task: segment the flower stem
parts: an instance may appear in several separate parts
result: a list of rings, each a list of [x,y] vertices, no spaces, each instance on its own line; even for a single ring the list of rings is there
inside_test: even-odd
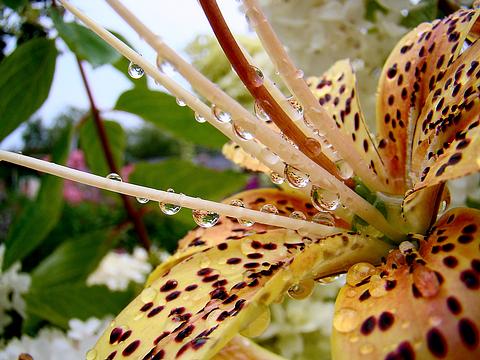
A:
[[[120,173],[115,162],[112,151],[101,116],[97,107],[82,63],[80,59],[76,57],[83,83],[85,87],[91,110],[92,117],[94,122],[101,145],[102,150],[109,168],[112,173]],[[133,206],[130,198],[122,194],[120,195],[126,213],[133,225],[140,242],[144,248],[149,249],[151,245],[145,226],[139,214]]]

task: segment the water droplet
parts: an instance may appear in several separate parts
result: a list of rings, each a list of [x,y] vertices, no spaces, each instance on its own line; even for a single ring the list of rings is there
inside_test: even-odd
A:
[[[260,211],[265,213],[278,214],[278,210],[274,205],[270,204],[266,204],[261,207]]]
[[[130,62],[128,68],[128,73],[131,78],[136,79],[140,79],[144,74],[144,70],[138,65],[132,62]]]
[[[351,266],[347,273],[346,278],[346,283],[351,286],[354,286],[361,282],[370,276],[377,274],[377,270],[374,265],[365,262],[361,262]]]
[[[93,360],[97,359],[98,353],[96,349],[91,349],[87,352],[86,356],[86,360]]]
[[[140,299],[143,303],[147,303],[152,302],[155,298],[158,292],[154,288],[150,287],[148,287],[144,289],[140,295]]]
[[[338,172],[341,178],[344,179],[348,179],[352,177],[354,173],[352,167],[344,160],[340,160],[335,163],[335,164],[338,170]]]
[[[160,202],[159,205],[160,208],[163,213],[167,215],[174,215],[178,213],[180,211],[181,207],[182,206],[166,203]],[[176,192],[172,189],[170,187],[167,191],[167,192],[174,193]]]
[[[106,176],[107,179],[118,181],[121,182],[123,181],[120,175],[119,175],[115,173],[111,173]]]
[[[195,120],[199,123],[205,123],[206,121],[205,117],[204,117],[197,113],[194,114]]]
[[[225,112],[218,107],[217,105],[213,104],[212,103],[211,109],[213,114],[218,121],[222,123],[229,123],[231,120],[231,116],[229,113]]]
[[[341,275],[333,275],[335,276],[330,276],[317,279],[316,278],[316,282],[322,285],[327,285],[332,283],[337,280],[340,276]]]
[[[306,220],[306,215],[301,211],[293,211],[289,216],[290,218],[295,219],[302,220]]]
[[[263,84],[264,80],[264,75],[262,71],[256,67],[254,66],[250,67],[252,68],[253,72],[250,73],[252,78],[251,77],[251,81],[254,87],[259,87]]]
[[[238,223],[244,226],[249,227],[254,225],[254,221],[252,221],[247,219],[243,219],[237,218]],[[245,205],[242,200],[238,199],[235,199],[230,202],[230,205],[240,207],[245,208]]]
[[[192,210],[193,219],[197,224],[198,225],[203,228],[209,228],[214,226],[218,221],[220,216],[217,213],[206,210]]]
[[[303,118],[304,112],[303,108],[299,102],[292,96],[287,99],[287,100],[297,112],[299,117]]]
[[[333,211],[337,209],[340,203],[340,199],[338,193],[325,189],[320,188],[312,185],[311,196],[312,203],[317,210],[322,211]]]
[[[437,316],[433,315],[435,316],[430,316],[428,320],[430,326],[433,327],[437,327],[441,325],[443,318],[439,316]]]
[[[400,249],[401,253],[405,254],[411,250],[415,250],[415,245],[412,243],[408,241],[403,241],[399,246],[399,251]]]
[[[269,115],[264,111],[260,104],[258,100],[256,100],[254,104],[254,113],[257,118],[265,122],[269,121],[270,119]]]
[[[311,221],[318,224],[328,226],[334,226],[335,222],[333,215],[328,212],[324,211],[320,211],[311,218]]]
[[[246,141],[252,140],[254,138],[253,134],[247,131],[235,123],[232,123],[232,127],[234,132],[237,136],[240,139]]]
[[[271,320],[271,316],[270,309],[265,305],[265,310],[259,315],[242,330],[240,332],[241,335],[245,336],[250,338],[259,336],[267,329],[270,324]]]
[[[178,106],[179,105],[181,107],[185,107],[186,105],[185,101],[179,98],[176,98],[176,102]]]
[[[336,330],[340,332],[344,333],[352,331],[357,328],[360,322],[360,318],[358,312],[351,308],[341,308],[334,314],[333,321],[333,325]]]
[[[317,156],[318,155],[322,152],[322,150],[320,142],[313,138],[306,138],[305,141],[305,143],[312,153]]]
[[[360,352],[362,355],[366,355],[371,354],[374,350],[375,348],[373,344],[369,343],[364,343],[360,348]]]
[[[145,204],[149,202],[149,199],[147,198],[140,197],[136,197],[137,202],[139,202],[141,204]]]
[[[378,298],[381,297],[385,296],[387,294],[387,290],[385,288],[385,281],[378,275],[376,274],[371,276],[370,280],[370,284],[369,291],[372,297]]]
[[[279,174],[275,172],[271,172],[270,174],[270,178],[273,183],[279,185],[283,184],[285,180],[285,178],[280,175]]]
[[[295,74],[297,79],[303,78],[304,76],[304,71],[300,69],[298,69],[296,70],[296,74]]]
[[[284,172],[285,177],[290,186],[294,188],[302,188],[306,187],[309,183],[310,180],[308,175],[293,167],[289,165],[286,165]]]
[[[420,265],[416,266],[413,272],[413,282],[423,297],[427,298],[436,296],[440,290],[440,284],[438,279],[434,271],[427,267],[419,264]]]
[[[312,293],[314,289],[315,285],[315,281],[312,279],[308,279],[302,281],[297,284],[296,284],[289,288],[288,293],[289,296],[294,299],[299,300],[304,299],[310,296]]]

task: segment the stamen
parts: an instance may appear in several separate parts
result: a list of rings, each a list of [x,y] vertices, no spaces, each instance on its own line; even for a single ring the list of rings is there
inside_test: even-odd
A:
[[[275,215],[231,205],[223,204],[171,192],[158,190],[142,186],[121,182],[116,180],[95,175],[42,160],[19,154],[7,151],[0,150],[0,159],[9,162],[80,183],[115,192],[139,198],[143,198],[162,203],[172,204],[187,208],[194,210],[201,210],[241,219],[248,219],[255,222],[299,231],[323,236],[337,233],[343,230],[329,226],[325,226],[315,223],[295,219],[284,216]]]

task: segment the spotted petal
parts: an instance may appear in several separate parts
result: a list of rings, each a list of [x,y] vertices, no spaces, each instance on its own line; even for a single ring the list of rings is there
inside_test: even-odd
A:
[[[335,359],[373,358],[378,359],[472,359],[480,357],[479,335],[480,325],[480,309],[477,304],[480,287],[480,212],[475,210],[455,209],[445,214],[431,230],[430,236],[421,240],[419,250],[410,249],[396,250],[389,254],[384,265],[374,270],[366,265],[353,267],[347,275],[347,284],[341,291],[337,299],[334,318],[333,345]]]

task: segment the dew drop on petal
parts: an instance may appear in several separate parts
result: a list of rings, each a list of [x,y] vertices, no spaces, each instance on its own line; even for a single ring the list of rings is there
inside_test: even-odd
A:
[[[177,105],[181,107],[185,107],[186,105],[185,101],[179,98],[176,98],[176,101]]]
[[[238,223],[244,226],[249,227],[254,225],[254,221],[249,220],[247,219],[243,219],[237,218]],[[230,205],[240,207],[245,208],[245,205],[242,200],[238,199],[235,199],[230,202]]]
[[[304,299],[310,296],[312,293],[314,289],[315,285],[315,281],[312,279],[306,279],[290,287],[288,291],[288,295],[292,298],[298,300]]]
[[[340,204],[340,199],[338,193],[325,189],[320,188],[312,185],[311,196],[312,203],[317,210],[322,211],[333,211],[337,209]]]
[[[198,225],[203,228],[209,228],[214,226],[218,221],[220,217],[218,213],[212,212],[207,210],[203,210],[199,209],[201,210],[192,210],[193,219],[197,224]]]
[[[134,79],[138,79],[142,78],[144,74],[144,70],[138,65],[132,62],[130,62],[128,68],[128,73],[130,77]]]
[[[181,209],[181,206],[167,203],[159,202],[159,206],[162,212],[167,215],[174,215],[178,213]],[[170,187],[167,191],[167,192],[174,193],[176,192],[172,189]]]
[[[301,211],[293,211],[289,216],[290,218],[300,220],[306,220],[306,215]]]
[[[269,121],[270,119],[269,115],[264,111],[260,104],[258,100],[256,100],[254,104],[254,113],[257,118],[265,122]]]
[[[335,222],[333,215],[328,212],[324,211],[320,211],[311,218],[311,221],[318,224],[328,226],[334,226]]]
[[[261,212],[273,214],[278,214],[278,210],[274,205],[270,204],[266,204],[262,206],[260,210]]]
[[[152,302],[155,298],[158,292],[154,288],[150,287],[148,287],[144,289],[140,295],[140,299],[143,303],[147,303]]]
[[[233,121],[232,126],[233,130],[236,136],[241,140],[248,141],[253,139],[254,138],[253,134],[247,131],[235,123]]]
[[[378,275],[376,274],[371,276],[369,285],[370,283],[369,291],[372,297],[378,298],[381,297],[385,296],[387,293],[387,291],[385,287],[385,281]]]
[[[273,183],[279,185],[283,184],[285,180],[286,179],[279,174],[275,172],[271,172],[270,174],[270,178]]]
[[[354,174],[354,172],[351,166],[346,161],[342,159],[343,160],[338,160],[335,164],[338,170],[338,172],[341,178],[347,180],[345,179],[350,179]]]
[[[358,326],[360,322],[360,317],[357,311],[351,308],[344,307],[346,308],[342,308],[335,312],[333,319],[333,325],[336,330],[340,332],[345,333],[355,330]]]
[[[119,175],[115,173],[111,173],[106,176],[107,179],[118,181],[121,182],[123,181],[120,175]]]
[[[194,114],[195,120],[199,123],[205,123],[206,121],[205,117],[204,117],[197,113]]]
[[[422,265],[418,265],[420,266],[416,266],[413,272],[413,282],[422,295],[423,297],[427,298],[436,296],[440,290],[440,284],[438,279],[434,271],[427,267]]]
[[[377,270],[374,265],[365,262],[361,262],[351,266],[347,273],[346,278],[346,283],[351,286],[354,286],[371,276],[377,274]]]
[[[86,356],[86,360],[96,360],[98,357],[98,353],[96,349],[91,349],[87,352]]]
[[[212,103],[211,109],[213,114],[218,121],[222,123],[229,123],[231,120],[231,116],[229,113],[225,112],[218,107],[217,105],[213,104]]]
[[[306,187],[309,183],[310,179],[308,175],[293,167],[289,165],[286,165],[284,172],[285,177],[289,185],[293,187],[294,188],[302,188]]]

